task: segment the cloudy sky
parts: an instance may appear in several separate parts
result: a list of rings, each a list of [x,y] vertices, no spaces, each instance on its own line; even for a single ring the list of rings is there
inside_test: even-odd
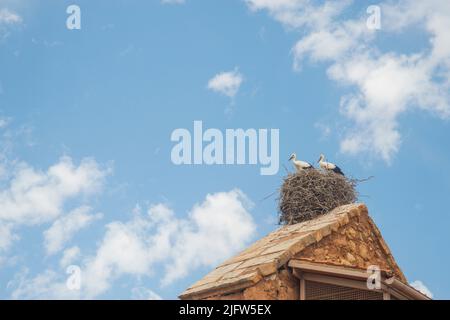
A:
[[[296,152],[299,158],[314,162],[322,152],[354,178],[375,177],[359,187],[360,194],[410,282],[436,298],[450,298],[449,210],[446,201],[450,192],[450,56],[450,1],[444,0],[379,2],[381,28],[369,28],[367,22],[373,12],[371,1],[253,0],[150,0],[108,0],[88,1],[0,0],[0,299],[73,298],[172,299],[223,260],[277,227],[276,196],[266,198],[279,187],[290,153]],[[262,176],[258,165],[175,165],[171,160],[171,133],[180,127],[192,131],[194,120],[201,120],[205,128],[279,129],[280,169],[277,175]],[[67,29],[68,6],[74,4],[81,8],[81,29]],[[73,267],[82,273],[80,290],[69,289]]]

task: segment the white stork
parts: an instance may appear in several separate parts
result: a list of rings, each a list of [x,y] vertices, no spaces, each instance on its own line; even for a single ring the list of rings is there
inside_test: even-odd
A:
[[[336,165],[332,163],[328,162],[325,161],[325,157],[322,153],[319,158],[318,162],[321,168],[327,170],[332,171],[336,173],[344,176],[344,174],[340,168]]]
[[[301,160],[297,160],[296,154],[294,153],[290,156],[289,161],[291,161],[292,159],[293,164],[295,167],[297,172],[301,172],[303,170],[309,169],[313,169],[314,167],[309,163]]]

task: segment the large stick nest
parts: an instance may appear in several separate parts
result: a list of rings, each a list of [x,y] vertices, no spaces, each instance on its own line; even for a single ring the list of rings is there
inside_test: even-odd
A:
[[[279,204],[279,224],[293,224],[312,219],[318,216],[326,213],[339,206],[349,204],[356,202],[357,198],[356,185],[358,180],[353,180],[333,172],[313,169],[309,169],[294,174],[290,174],[285,178],[280,191]]]

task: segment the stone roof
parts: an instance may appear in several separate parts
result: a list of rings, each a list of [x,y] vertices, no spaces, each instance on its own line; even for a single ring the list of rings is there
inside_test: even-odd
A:
[[[229,291],[238,290],[252,286],[265,277],[275,273],[291,259],[308,247],[316,243],[349,223],[352,218],[362,215],[368,217],[367,207],[363,204],[352,204],[339,207],[326,214],[311,220],[292,225],[284,226],[264,237],[237,255],[227,260],[199,281],[194,284],[181,294],[180,298],[185,299],[223,290]],[[389,249],[382,238],[377,228],[370,219],[371,226],[385,256],[395,265],[397,275],[401,280],[406,281],[400,270],[396,265]]]

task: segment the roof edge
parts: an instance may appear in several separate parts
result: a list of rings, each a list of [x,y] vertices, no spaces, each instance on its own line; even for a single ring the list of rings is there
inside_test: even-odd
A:
[[[247,275],[249,276],[236,282],[224,283],[218,285],[214,287],[201,288],[197,288],[194,292],[189,292],[189,288],[178,297],[183,300],[198,300],[220,295],[227,295],[235,293],[245,289],[254,285],[261,281],[264,277],[258,269],[254,272]]]

